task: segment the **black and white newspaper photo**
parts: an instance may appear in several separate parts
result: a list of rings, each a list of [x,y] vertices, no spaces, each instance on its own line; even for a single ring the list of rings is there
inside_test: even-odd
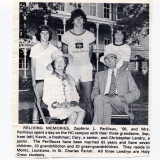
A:
[[[18,158],[36,158],[79,157],[124,157],[149,157],[151,153],[150,146],[151,115],[150,94],[151,72],[150,74],[151,46],[150,40],[151,34],[152,0],[130,0],[82,1],[83,3],[79,1],[50,0],[28,1],[14,0],[13,31],[13,46],[12,103],[13,139],[14,152],[14,156]]]

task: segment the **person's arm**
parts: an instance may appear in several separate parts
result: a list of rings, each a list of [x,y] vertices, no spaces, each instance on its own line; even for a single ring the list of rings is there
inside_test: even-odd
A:
[[[74,107],[79,105],[79,103],[75,101],[71,101],[70,103],[71,107]]]
[[[33,88],[36,84],[36,59],[35,58],[31,58],[31,69],[32,83]]]
[[[52,103],[51,106],[53,109],[57,108],[61,108],[63,106],[61,104],[56,101]]]
[[[122,70],[126,70],[128,67],[128,63],[130,62],[124,61],[123,60],[123,65],[118,69]]]
[[[93,33],[90,32],[88,35],[89,45],[89,54],[90,62],[92,60],[93,52],[93,46],[95,41],[95,37]]]
[[[89,45],[89,55],[91,61],[93,54],[93,43]]]
[[[68,36],[69,36],[68,33],[69,32],[65,32],[62,37],[62,51],[64,54],[68,54],[68,48],[69,40],[70,40]]]
[[[62,51],[64,54],[68,54],[68,45],[67,45],[63,43],[62,44]]]
[[[74,101],[78,103],[79,103],[79,100],[80,98],[75,85],[75,82],[72,81],[72,86],[73,84],[72,88],[71,97],[70,101]]]
[[[129,90],[127,94],[123,95],[127,103],[130,103],[136,100],[140,97],[140,92],[132,76],[131,75],[131,74],[128,70],[128,88]]]
[[[52,103],[56,102],[59,103],[59,102],[56,97],[56,93],[58,92],[54,92],[57,90],[57,86],[55,85],[54,87],[53,84],[54,82],[51,81],[55,81],[48,75],[47,74],[44,78],[43,94],[43,97],[42,98],[44,103],[49,106],[51,107]]]
[[[100,91],[99,90],[99,86],[98,73],[96,73],[94,82],[94,86],[91,94],[91,101],[93,101],[95,96],[99,95]]]
[[[128,103],[127,102],[124,96],[119,96],[119,97],[121,101],[122,102]]]
[[[129,62],[130,60],[131,50],[130,46],[126,45],[125,44],[125,49],[123,55],[123,63],[121,67],[118,69],[122,70],[126,70],[128,67]]]

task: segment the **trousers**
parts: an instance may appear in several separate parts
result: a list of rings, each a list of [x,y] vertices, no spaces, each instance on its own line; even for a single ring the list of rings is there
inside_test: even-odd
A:
[[[114,97],[110,97],[103,95],[97,95],[96,97],[95,95],[94,102],[94,117],[92,123],[93,124],[100,124],[104,125],[102,124],[110,125],[111,123],[111,115],[114,114],[128,114],[128,104],[121,102],[120,98],[118,96]]]

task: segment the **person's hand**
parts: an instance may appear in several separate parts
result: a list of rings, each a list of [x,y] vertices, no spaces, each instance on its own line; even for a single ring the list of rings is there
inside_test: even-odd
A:
[[[63,108],[69,108],[70,107],[70,103],[66,101],[62,103],[61,104]]]
[[[121,101],[121,102],[125,102],[126,104],[126,100],[124,96],[119,96],[119,97]]]
[[[60,104],[62,108],[65,108],[65,103],[64,102]]]
[[[71,101],[70,104],[71,108],[72,107],[78,106],[78,102],[75,101]]]
[[[62,108],[62,105],[58,103],[56,106],[56,108]]]
[[[32,83],[33,89],[36,85],[36,81],[32,81]]]
[[[80,83],[78,82],[77,81],[75,85],[77,90],[79,91],[80,89]]]
[[[62,107],[61,104],[60,104],[57,102],[53,102],[51,106],[53,109],[57,108],[61,108]]]
[[[66,102],[66,108],[70,108],[71,106],[69,102]]]

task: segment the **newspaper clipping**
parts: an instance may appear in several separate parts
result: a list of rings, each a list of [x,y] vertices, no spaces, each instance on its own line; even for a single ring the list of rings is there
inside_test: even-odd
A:
[[[32,1],[34,0],[26,1],[14,0],[14,40],[13,63],[13,101],[12,105],[13,109],[13,125],[14,151],[15,157],[41,158],[56,157],[146,157],[150,156],[150,111],[149,86],[150,80],[149,73],[150,49],[149,40],[150,36],[149,31],[150,27],[151,15],[152,1],[148,0],[121,0],[94,1],[82,3],[78,1],[73,2],[46,0]]]

